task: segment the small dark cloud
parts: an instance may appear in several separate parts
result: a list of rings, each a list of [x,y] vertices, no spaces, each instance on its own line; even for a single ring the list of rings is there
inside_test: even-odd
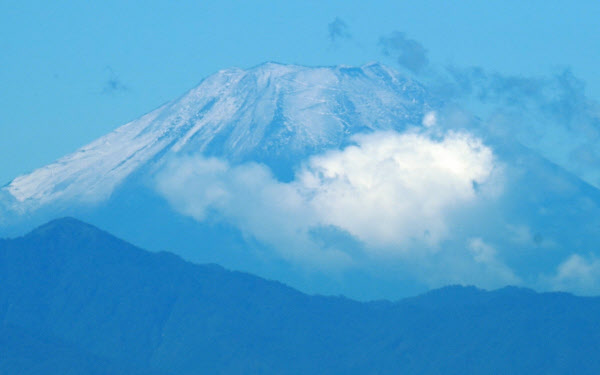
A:
[[[124,84],[117,74],[114,71],[111,67],[107,67],[109,74],[109,78],[105,82],[101,93],[106,95],[110,95],[115,94],[121,92],[126,92],[130,90],[128,86]]]
[[[429,63],[427,55],[427,51],[422,44],[415,40],[407,38],[405,33],[396,31],[387,36],[380,37],[379,44],[384,55],[395,58],[398,64],[414,73],[420,73]]]
[[[109,94],[122,91],[127,91],[129,90],[127,86],[126,86],[121,82],[119,78],[115,77],[111,77],[106,81],[102,92],[105,94]]]
[[[351,35],[348,30],[348,27],[345,21],[338,17],[336,17],[333,21],[328,24],[328,30],[329,38],[332,43],[335,43],[340,40],[345,39],[351,39]]]

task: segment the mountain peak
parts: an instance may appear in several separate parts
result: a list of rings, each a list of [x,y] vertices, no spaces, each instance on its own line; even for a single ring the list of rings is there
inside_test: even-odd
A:
[[[88,231],[92,230],[99,231],[101,230],[93,226],[75,218],[67,216],[67,217],[58,218],[50,221],[34,229],[30,233],[30,235],[44,235],[53,234],[59,232],[66,232],[75,233],[83,231]]]
[[[432,101],[422,86],[408,80],[393,70],[378,63],[372,63],[359,67],[308,67],[268,62],[247,70],[236,68],[223,70],[207,78],[183,96],[125,125],[53,163],[13,180],[4,190],[17,201],[11,203],[11,208],[22,211],[32,210],[52,202],[75,199],[87,203],[96,203],[108,199],[116,187],[128,177],[146,167],[150,171],[174,155],[195,155],[215,156],[235,162],[253,161],[266,164],[280,177],[291,176],[295,167],[310,154],[346,145],[353,134],[378,130],[401,130],[410,125],[419,125]]]
[[[80,250],[85,251],[105,257],[113,252],[113,245],[123,246],[123,241],[96,227],[72,217],[63,217],[48,222],[34,229],[23,237],[27,239],[33,239],[37,242],[51,243],[55,244],[54,250],[61,253],[74,243],[80,244]],[[90,244],[102,242],[106,244],[104,251],[91,245]],[[127,245],[133,249],[133,246]]]

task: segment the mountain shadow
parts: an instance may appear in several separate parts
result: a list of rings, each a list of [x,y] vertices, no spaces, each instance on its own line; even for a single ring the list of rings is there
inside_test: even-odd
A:
[[[511,287],[489,292],[470,287],[451,286],[397,302],[381,301],[362,303],[339,297],[309,296],[279,283],[243,273],[228,271],[217,265],[198,265],[187,262],[172,254],[146,252],[94,227],[71,218],[53,221],[20,238],[0,240],[0,373],[9,374],[399,374],[599,374],[600,367],[600,298],[585,298],[563,293],[542,293]]]

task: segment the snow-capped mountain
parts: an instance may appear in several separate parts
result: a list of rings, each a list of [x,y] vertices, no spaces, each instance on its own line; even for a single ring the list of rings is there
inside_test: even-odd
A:
[[[509,131],[499,132],[481,120],[448,110],[455,107],[433,96],[427,88],[378,63],[357,67],[308,67],[267,63],[248,70],[227,69],[210,76],[184,95],[49,165],[19,177],[0,190],[0,237],[17,235],[57,216],[76,216],[152,251],[169,250],[195,262],[212,262],[285,282],[308,292],[344,294],[363,299],[400,297],[449,284],[473,284],[491,289],[512,283],[542,290],[565,290],[587,294],[600,292],[600,190],[550,160]]]
[[[35,209],[48,203],[66,199],[94,202],[105,200],[121,182],[141,167],[160,164],[162,159],[173,154],[200,154],[219,156],[235,162],[252,160],[265,163],[275,170],[291,166],[308,153],[342,145],[348,141],[350,135],[370,130],[400,130],[410,124],[419,124],[431,101],[423,87],[408,80],[385,66],[375,63],[359,67],[308,68],[300,66],[267,63],[248,70],[236,69],[223,70],[207,78],[183,96],[125,125],[51,164],[15,179],[5,189],[16,201],[15,208],[22,210]]]

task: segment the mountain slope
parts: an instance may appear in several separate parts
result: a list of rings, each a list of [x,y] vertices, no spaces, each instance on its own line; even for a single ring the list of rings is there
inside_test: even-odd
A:
[[[474,288],[450,287],[394,303],[386,302],[359,303],[342,298],[305,295],[283,285],[246,274],[227,271],[215,265],[193,265],[167,253],[148,253],[74,219],[61,219],[42,226],[24,237],[0,241],[0,317],[3,331],[32,332],[27,336],[9,335],[0,340],[1,353],[16,353],[33,336],[60,341],[66,353],[60,366],[75,366],[81,357],[100,358],[99,363],[108,363],[166,373],[189,374],[205,373],[226,374],[246,373],[283,374],[319,373],[378,374],[404,373],[487,374],[510,373],[553,374],[594,374],[600,370],[600,352],[596,344],[600,338],[600,299],[576,297],[566,294],[538,294],[525,289],[507,288],[488,293]],[[44,365],[33,350],[31,358],[22,359],[21,368],[26,369]],[[0,368],[10,368],[11,358],[0,357]],[[91,366],[78,373],[91,373],[99,367]]]
[[[21,210],[33,209],[60,199],[72,199],[94,202],[105,200],[123,180],[144,166],[153,167],[169,155],[203,154],[224,157],[233,161],[254,161],[263,162],[282,173],[292,174],[290,166],[297,164],[300,158],[309,152],[339,146],[348,141],[349,135],[366,130],[399,130],[410,124],[419,124],[431,100],[422,87],[380,64],[371,64],[358,68],[343,67],[315,68],[267,63],[249,70],[231,69],[221,71],[207,78],[180,98],[161,107],[47,166],[13,180],[5,189],[18,203],[16,207]]]
[[[185,95],[46,166],[15,179],[0,190],[0,236],[15,236],[57,217],[76,216],[154,252],[168,249],[194,263],[214,263],[281,281],[307,292],[345,295],[364,300],[376,298],[399,298],[455,283],[472,284],[489,289],[514,284],[544,291],[562,290],[585,295],[600,294],[600,263],[597,245],[600,241],[600,190],[521,143],[513,132],[474,118],[435,97],[429,89],[378,63],[357,67],[308,67],[268,63],[249,69],[227,69],[210,76]]]
[[[30,331],[21,327],[3,324],[0,328],[0,348],[2,352],[0,359],[0,373],[5,374],[34,375],[104,375],[108,374],[121,375],[135,374],[140,375],[165,375],[149,369],[132,366],[128,362],[109,360],[92,354],[81,349],[78,345],[67,343],[63,340],[39,331]]]

